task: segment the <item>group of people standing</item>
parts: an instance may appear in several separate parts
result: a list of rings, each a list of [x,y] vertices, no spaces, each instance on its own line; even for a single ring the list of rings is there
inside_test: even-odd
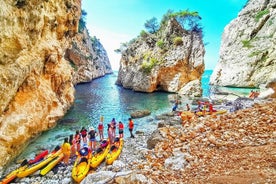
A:
[[[64,155],[63,163],[67,165],[69,161],[69,158],[74,156],[76,152],[80,152],[81,148],[86,147],[90,149],[88,150],[95,151],[96,149],[96,137],[99,136],[101,142],[102,141],[104,140],[104,125],[103,123],[104,119],[101,115],[100,120],[100,121],[97,128],[99,130],[97,131],[93,128],[95,127],[90,127],[88,131],[84,126],[81,130],[76,130],[75,135],[71,134],[68,140],[67,136],[64,140],[64,142],[61,147],[61,148]],[[119,138],[123,138],[124,136],[124,124],[120,121],[119,120],[118,125],[114,117],[108,125],[107,123],[107,132],[108,138],[111,144],[113,144],[116,136],[116,129],[118,129]],[[130,117],[128,120],[128,126],[130,133],[130,138],[134,138],[133,132],[134,124],[133,120]]]
[[[118,128],[119,138],[123,138],[124,136],[124,124],[120,121],[119,121],[117,126],[117,123],[115,119],[116,118],[112,118],[111,122],[108,125],[107,123],[108,128],[107,129],[108,137],[110,142],[113,143],[116,136],[116,128]],[[133,132],[134,124],[133,120],[130,117],[128,120],[128,127],[130,132],[131,138],[134,138]],[[100,121],[98,128],[99,132],[101,130],[102,132],[103,128],[102,121],[101,123]]]

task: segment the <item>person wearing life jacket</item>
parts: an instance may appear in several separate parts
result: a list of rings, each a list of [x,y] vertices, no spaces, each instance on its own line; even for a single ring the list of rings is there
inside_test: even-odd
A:
[[[68,165],[69,161],[69,159],[71,152],[71,147],[69,143],[67,136],[64,140],[64,142],[61,147],[62,152],[64,155],[63,161],[65,165]]]
[[[119,137],[122,138],[123,138],[123,135],[124,125],[120,120],[119,122],[119,126],[118,124],[119,130]]]
[[[213,104],[211,102],[209,105],[209,111],[211,115],[212,113],[218,111],[213,108]]]
[[[98,130],[100,138],[100,140],[103,140],[104,138],[103,134],[104,128],[103,123],[101,120],[98,125]]]
[[[134,127],[134,123],[132,119],[130,117],[129,120],[129,124],[128,125],[131,136],[131,138],[135,138],[132,132]]]
[[[83,126],[80,132],[80,133],[82,137],[82,139],[86,139],[87,133],[88,132],[86,128],[85,130],[85,126],[84,128]]]

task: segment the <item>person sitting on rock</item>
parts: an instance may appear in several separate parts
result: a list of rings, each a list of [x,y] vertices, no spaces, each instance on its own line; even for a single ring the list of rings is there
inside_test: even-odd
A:
[[[172,109],[173,112],[177,110],[178,106],[178,101],[176,100]]]

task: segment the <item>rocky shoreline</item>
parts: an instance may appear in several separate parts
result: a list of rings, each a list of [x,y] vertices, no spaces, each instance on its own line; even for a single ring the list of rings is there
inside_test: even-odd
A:
[[[255,100],[250,102],[253,106],[248,108],[225,114],[219,116],[199,117],[193,117],[191,121],[182,122],[181,118],[174,113],[169,113],[163,114],[155,118],[158,123],[157,129],[152,132],[142,132],[137,129],[135,139],[126,137],[124,147],[120,157],[113,164],[108,166],[103,163],[100,167],[95,170],[91,170],[87,177],[81,182],[82,184],[95,183],[207,183],[238,183],[242,184],[257,183],[276,183],[276,162],[275,158],[276,148],[276,99],[264,101]],[[15,183],[29,183],[33,184],[44,183],[49,184],[56,183],[69,184],[74,183],[71,177],[73,159],[70,164],[67,168],[61,164],[47,175],[42,177],[35,173],[31,176],[15,181]],[[7,169],[6,173],[16,167],[14,166]]]

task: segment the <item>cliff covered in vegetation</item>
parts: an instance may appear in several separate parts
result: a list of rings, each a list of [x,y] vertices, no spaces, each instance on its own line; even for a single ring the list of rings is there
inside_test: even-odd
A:
[[[159,29],[154,17],[145,24],[146,29],[147,27],[149,32],[143,31],[138,37],[127,44],[125,49],[121,49],[122,55],[120,63],[119,74],[117,80],[117,84],[136,91],[151,92],[159,90],[177,93],[192,96],[201,96],[202,92],[200,79],[204,70],[204,57],[205,51],[202,39],[202,31],[198,26],[198,24],[192,25],[187,30],[179,20],[190,20],[192,21],[201,19],[200,18],[197,13],[184,11],[176,13],[169,12],[164,16]],[[190,19],[185,19],[189,17]]]

